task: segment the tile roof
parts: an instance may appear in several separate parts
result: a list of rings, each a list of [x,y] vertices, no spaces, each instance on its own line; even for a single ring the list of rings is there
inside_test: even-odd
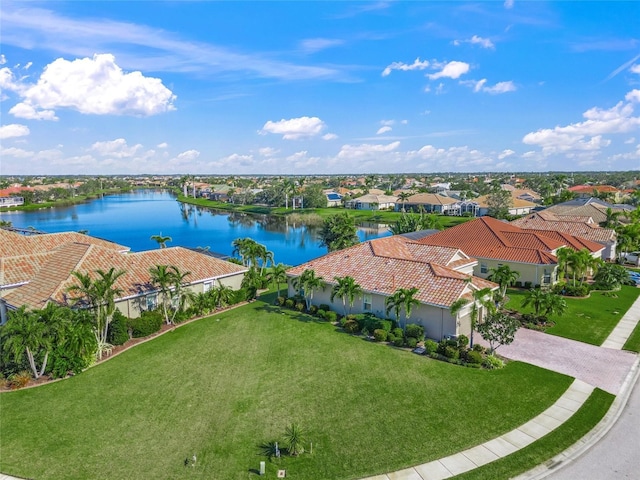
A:
[[[550,252],[564,245],[571,246],[568,242],[568,238],[549,235],[545,232],[536,232],[523,229],[513,224],[508,223],[489,217],[481,217],[426,237],[417,242],[430,245],[448,246],[458,248],[470,256],[475,257],[535,264],[556,264],[556,257]],[[584,240],[571,239],[578,245]],[[595,251],[600,250],[602,246],[598,245]],[[590,246],[595,248],[594,243]]]
[[[75,232],[66,232],[45,234],[29,235],[24,235],[3,229],[0,229],[0,257],[5,257],[21,255],[28,255],[40,253],[51,250],[66,243],[87,243],[97,245],[109,249],[122,252],[130,250],[130,248],[105,240],[95,237]]]
[[[427,193],[419,193],[409,197],[405,203],[412,204],[442,205],[449,205],[457,203],[459,200],[441,195],[437,194]]]
[[[512,224],[527,230],[538,231],[553,231],[565,233],[575,237],[579,237],[599,244],[615,241],[616,235],[615,230],[603,228],[593,222],[592,217],[567,216],[559,216],[545,210],[543,211],[534,213],[513,221]]]
[[[134,253],[121,252],[121,246],[78,233],[79,237],[58,235],[54,241],[40,241],[39,246],[46,250],[28,255],[0,256],[0,286],[28,282],[24,285],[12,290],[3,297],[8,304],[17,307],[25,304],[31,308],[43,308],[49,300],[64,303],[70,299],[66,290],[78,280],[70,274],[74,271],[94,275],[96,270],[108,271],[111,267],[127,272],[117,280],[115,286],[123,291],[121,298],[136,296],[152,290],[149,268],[159,265],[171,265],[177,267],[182,273],[191,272],[184,280],[188,283],[195,283],[241,273],[247,270],[245,267],[210,256],[187,248],[173,247]],[[64,243],[57,245],[61,238],[76,238],[83,241]],[[26,238],[46,237],[49,235],[38,235]]]
[[[532,202],[512,196],[512,204],[509,208],[524,208],[529,207],[533,208],[539,206]],[[489,207],[488,201],[489,195],[484,195],[478,197],[474,199],[469,200],[476,203],[480,206],[485,208]]]
[[[421,245],[401,236],[393,236],[361,243],[355,246],[329,254],[293,268],[287,271],[288,275],[294,277],[301,275],[306,269],[311,269],[327,283],[333,286],[335,277],[351,276],[366,291],[387,296],[393,294],[397,288],[418,288],[417,299],[424,303],[447,307],[470,290],[467,281],[471,277],[473,287],[480,289],[486,287],[497,288],[496,284],[455,270],[449,266],[474,263],[475,259],[470,259],[457,249],[436,247]]]

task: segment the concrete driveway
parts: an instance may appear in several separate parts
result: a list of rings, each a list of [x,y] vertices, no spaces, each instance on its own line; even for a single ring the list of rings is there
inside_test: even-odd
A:
[[[619,393],[621,387],[635,360],[636,355],[630,352],[599,347],[555,336],[532,330],[522,328],[517,332],[515,341],[510,345],[501,346],[497,351],[500,355],[509,359],[521,361],[571,376],[615,395]],[[479,334],[474,336],[482,345],[488,345]]]

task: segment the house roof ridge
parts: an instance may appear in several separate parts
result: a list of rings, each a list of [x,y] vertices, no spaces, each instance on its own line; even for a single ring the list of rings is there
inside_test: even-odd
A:
[[[84,252],[80,258],[75,264],[75,266],[70,269],[69,274],[70,275],[76,270],[78,266],[82,264],[92,250],[96,245],[88,243],[73,242],[73,243],[62,245],[60,248],[71,245],[82,245],[87,247]],[[60,282],[56,288],[53,291],[50,297],[52,300],[56,297],[65,282]]]

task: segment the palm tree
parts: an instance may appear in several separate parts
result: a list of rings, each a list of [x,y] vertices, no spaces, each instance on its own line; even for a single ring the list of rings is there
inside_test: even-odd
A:
[[[28,312],[24,306],[17,310],[9,313],[9,319],[2,330],[4,347],[12,354],[16,362],[20,362],[26,353],[32,373],[35,379],[37,379],[44,374],[52,344],[47,325],[36,312]],[[40,368],[37,367],[36,361],[42,357],[42,362]]]
[[[620,211],[614,211],[608,206],[605,213],[606,217],[605,221],[601,223],[601,226],[605,228],[615,228],[619,223],[619,218],[623,213]]]
[[[548,317],[552,315],[562,316],[566,311],[568,307],[567,303],[563,298],[556,294],[550,291],[547,291],[546,290],[542,308],[544,317]]]
[[[160,248],[166,248],[166,243],[172,241],[172,238],[169,236],[163,236],[161,231],[159,235],[152,235],[149,239],[154,240],[159,244]]]
[[[406,322],[410,317],[413,307],[418,306],[421,302],[414,297],[418,293],[419,289],[415,287],[410,288],[399,288],[390,296],[385,301],[386,312],[388,315],[391,310],[394,311],[397,323],[400,325],[400,320],[399,322],[401,308],[405,310],[405,325],[406,327]]]
[[[315,275],[315,271],[310,269],[304,271],[301,275],[293,280],[293,284],[294,288],[300,290],[302,288],[307,310],[310,308],[313,295],[315,290],[324,289],[323,277]]]
[[[492,281],[500,285],[500,298],[504,299],[506,295],[506,291],[509,286],[513,285],[520,275],[520,273],[510,268],[509,265],[502,265],[494,269],[493,268],[489,270],[489,274],[487,278]]]
[[[558,263],[558,279],[565,279],[567,275],[568,271],[568,267],[572,256],[575,251],[570,248],[566,247],[562,247],[556,250],[556,255]]]
[[[302,453],[304,453],[304,449],[303,445],[304,441],[304,433],[300,427],[297,424],[293,423],[285,428],[285,440],[288,453],[293,456],[296,456]]]
[[[280,263],[272,266],[267,274],[267,278],[270,283],[275,283],[277,288],[277,294],[280,298],[280,284],[286,283],[287,279],[286,272],[287,269],[284,264]]]
[[[531,305],[534,310],[534,314],[537,318],[540,316],[545,304],[546,300],[546,293],[543,289],[539,288],[531,288],[525,295],[524,301],[522,302],[522,306],[525,307]]]
[[[354,278],[350,276],[346,276],[344,277],[334,277],[334,279],[337,283],[333,286],[330,299],[331,299],[331,303],[337,295],[342,299],[345,316],[349,314],[354,303],[356,296],[362,295],[363,291],[362,287],[358,284],[356,282]],[[349,309],[347,311],[347,304],[349,305]]]
[[[472,290],[473,302],[471,302],[470,317],[471,323],[470,338],[470,348],[472,348],[474,343],[474,333],[480,314],[482,308],[489,310],[490,314],[495,309],[495,305],[491,298],[491,288],[484,288],[482,289]],[[470,301],[461,297],[450,305],[450,312],[452,316],[456,317],[462,308],[467,305]],[[467,281],[470,283],[471,279]]]
[[[171,324],[178,311],[182,309],[186,296],[183,288],[184,280],[191,272],[181,272],[176,266],[159,265],[149,268],[150,279],[153,286],[157,288],[160,295],[161,303],[166,324]],[[169,310],[171,303],[177,301],[177,305],[173,309],[173,315],[169,317]]]
[[[229,286],[223,284],[218,280],[219,286],[215,289],[216,293],[216,307],[222,308],[230,304],[233,299],[234,295],[233,289]]]
[[[405,207],[406,202],[411,195],[409,192],[402,192],[398,194],[398,199],[402,204],[402,212],[406,212]]]
[[[584,248],[575,252],[570,259],[573,275],[573,284],[575,287],[576,281],[576,275],[579,279],[580,283],[582,283],[587,272],[598,266],[601,261],[591,255],[591,253],[588,249]]]

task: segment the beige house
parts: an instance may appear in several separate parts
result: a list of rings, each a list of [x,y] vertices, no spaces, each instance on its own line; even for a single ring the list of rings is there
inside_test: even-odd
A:
[[[454,316],[450,311],[452,304],[461,298],[473,302],[473,291],[485,288],[497,289],[497,284],[471,275],[477,261],[456,248],[423,245],[400,235],[364,242],[352,247],[329,254],[286,271],[289,278],[288,295],[292,296],[299,293],[294,287],[294,279],[307,270],[313,270],[318,277],[323,277],[325,288],[314,292],[312,303],[316,305],[328,304],[338,313],[343,313],[342,299],[337,297],[331,302],[331,291],[336,282],[335,277],[352,276],[365,292],[354,303],[350,313],[372,313],[381,318],[393,318],[393,311],[387,315],[385,301],[399,288],[418,288],[416,298],[420,303],[407,319],[403,312],[400,318],[400,324],[415,323],[423,326],[427,337],[438,340],[451,336],[470,335],[471,326],[470,315],[470,303]]]
[[[398,201],[396,208],[397,211],[420,211],[422,210],[428,213],[433,213],[449,215],[459,215],[459,200],[441,195],[432,193],[418,193],[410,196],[406,202]]]
[[[139,317],[141,311],[155,308],[157,301],[157,292],[151,281],[150,268],[160,265],[174,265],[181,273],[190,272],[185,278],[188,289],[195,293],[204,292],[220,284],[239,290],[246,268],[217,258],[210,254],[180,247],[165,248],[130,254],[127,247],[93,237],[72,232],[26,236],[0,229],[0,303],[1,323],[5,322],[6,310],[16,309],[24,305],[31,309],[42,309],[50,302],[73,305],[74,300],[68,293],[69,287],[78,281],[71,272],[94,275],[96,270],[108,271],[111,267],[127,272],[117,279],[115,286],[123,292],[116,300],[116,307],[125,315],[131,318]]]
[[[392,209],[395,207],[398,197],[381,194],[374,194],[370,193],[353,199],[347,200],[345,203],[345,208],[365,210],[379,210]]]

